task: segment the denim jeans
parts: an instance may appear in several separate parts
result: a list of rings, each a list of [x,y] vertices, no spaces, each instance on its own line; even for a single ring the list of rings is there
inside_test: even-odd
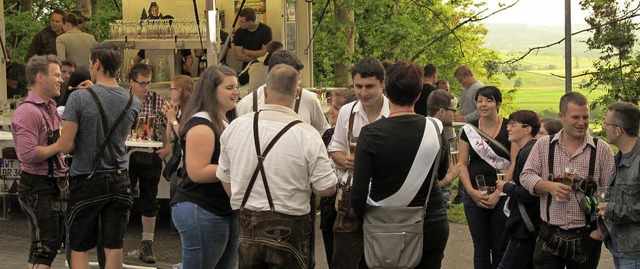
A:
[[[238,221],[236,213],[230,216],[219,216],[204,209],[196,204],[189,202],[182,202],[172,205],[172,218],[175,225],[179,232],[182,244],[182,258],[183,268],[211,268],[230,269],[235,268],[238,258],[237,245],[238,247]]]
[[[616,269],[640,269],[640,259],[635,259],[623,258],[615,256],[613,256],[613,258],[614,264]]]
[[[474,269],[484,269],[497,268],[502,258],[503,254],[501,250],[502,234],[507,219],[503,212],[503,208],[506,200],[506,196],[502,197],[493,209],[489,209],[479,208],[469,194],[463,197],[464,209],[473,243],[474,247]]]
[[[310,234],[312,231],[309,215],[293,216],[269,211],[257,212],[244,209],[239,212],[239,241],[238,252],[240,257],[239,268],[244,269],[248,268],[293,269],[299,268],[304,269],[310,268],[312,265]]]
[[[498,268],[503,269],[509,269],[513,268],[522,269],[528,269],[533,268],[532,259],[534,249],[536,240],[535,236],[530,238],[521,240],[512,238],[509,241]]]

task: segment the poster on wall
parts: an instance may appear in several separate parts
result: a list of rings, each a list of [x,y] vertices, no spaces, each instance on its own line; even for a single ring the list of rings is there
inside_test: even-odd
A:
[[[264,22],[265,15],[266,11],[266,0],[246,0],[246,1],[243,8],[251,8],[255,10],[256,12],[256,16],[258,21],[260,21]],[[242,0],[234,0],[235,14],[239,13],[239,9],[242,2]]]

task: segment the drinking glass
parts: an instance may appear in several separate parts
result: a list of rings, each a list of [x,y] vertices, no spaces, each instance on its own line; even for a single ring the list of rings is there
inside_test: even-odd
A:
[[[139,117],[136,126],[136,139],[138,140],[143,139],[145,130],[144,130],[145,128],[146,116],[142,115],[140,116]]]
[[[455,165],[459,163],[459,151],[455,150],[456,151],[451,151],[451,158],[453,165]]]
[[[153,137],[156,125],[156,117],[152,115],[151,115],[147,117],[148,133],[147,140],[153,140]]]
[[[497,173],[497,180],[505,181],[506,179],[506,174],[502,173]]]
[[[484,175],[477,175],[475,178],[477,185],[478,189],[482,195],[487,195],[488,191],[488,187],[487,187]]]
[[[572,186],[574,180],[575,174],[575,169],[572,167],[565,167],[564,170],[563,184],[567,185],[568,186]]]
[[[355,157],[355,152],[357,145],[358,137],[351,137],[349,143],[350,155],[353,157]]]
[[[598,188],[595,194],[596,194],[597,201],[601,204],[608,202],[610,199],[610,195],[611,187],[598,187]]]

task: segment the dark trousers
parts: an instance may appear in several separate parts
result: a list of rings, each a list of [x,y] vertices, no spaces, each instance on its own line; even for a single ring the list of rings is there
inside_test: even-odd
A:
[[[414,269],[440,269],[442,266],[442,262],[449,235],[449,224],[446,216],[446,212],[443,206],[442,210],[444,214],[442,218],[438,221],[430,221],[428,220],[431,216],[424,219],[427,220],[424,225],[424,232],[423,253],[419,265]]]
[[[508,243],[498,268],[503,269],[529,269],[533,268],[532,259],[534,249],[536,242],[536,237],[531,237],[527,239],[517,239],[511,238]]]
[[[280,213],[267,211],[257,212],[244,209],[240,211],[238,216],[239,232],[239,242],[238,246],[239,262],[239,269],[255,268],[284,269],[294,269],[298,268],[305,269],[310,268],[312,263],[313,257],[310,256],[311,242],[311,222],[309,215],[295,216],[287,215]]]
[[[158,191],[158,185],[162,170],[162,161],[156,153],[139,152],[135,152],[131,154],[129,166],[129,175],[133,189],[139,182],[139,198],[142,215],[146,217],[156,217],[158,212],[158,204],[156,199]]]
[[[582,228],[570,230],[562,230],[555,226],[543,224],[541,228],[540,235],[536,243],[533,255],[533,262],[534,268],[555,269],[567,268],[570,269],[578,268],[583,269],[596,269],[600,260],[602,242],[594,239],[589,236],[590,230]]]
[[[479,208],[470,196],[468,195],[463,197],[464,209],[473,243],[474,247],[474,269],[484,269],[497,268],[502,259],[503,253],[501,250],[502,234],[507,219],[503,212],[503,208],[506,201],[506,196],[502,197],[493,209],[489,209]]]
[[[320,200],[320,213],[321,211],[320,220],[320,224],[319,226],[322,231],[323,240],[327,261],[331,269],[331,263],[333,251],[333,227],[336,217],[337,213],[335,209],[335,195],[330,197],[322,197]]]
[[[361,228],[358,232],[334,232],[332,260],[330,266],[333,269],[363,269],[367,268],[366,262],[364,257],[363,238],[363,233]]]

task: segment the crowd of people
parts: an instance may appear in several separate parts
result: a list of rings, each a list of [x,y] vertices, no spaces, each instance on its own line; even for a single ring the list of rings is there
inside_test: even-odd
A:
[[[53,12],[51,25],[37,36],[40,43],[59,46],[54,51],[34,52],[26,64],[25,75],[31,87],[23,104],[17,108],[11,126],[22,171],[18,199],[31,227],[32,241],[28,258],[29,268],[49,268],[64,241],[71,268],[88,268],[87,250],[97,248],[103,268],[121,268],[123,257],[123,241],[137,184],[139,188],[142,230],[139,259],[147,263],[156,263],[153,241],[158,208],[156,197],[164,159],[180,151],[182,165],[171,194],[172,219],[182,242],[182,268],[314,268],[314,243],[315,195],[320,196],[321,228],[329,268],[368,268],[363,223],[371,207],[424,207],[423,243],[417,268],[441,268],[449,236],[447,208],[451,183],[459,179],[458,192],[452,203],[462,203],[473,241],[473,268],[597,268],[603,243],[613,253],[615,268],[638,268],[640,264],[638,233],[638,179],[640,110],[636,104],[617,102],[610,104],[602,127],[608,141],[590,135],[588,98],[574,91],[561,96],[557,119],[540,119],[534,111],[519,109],[505,118],[499,114],[503,100],[501,90],[478,81],[469,67],[462,64],[453,74],[464,89],[458,99],[449,92],[447,80],[440,80],[434,63],[421,67],[407,60],[386,65],[370,56],[357,61],[351,72],[352,86],[332,93],[328,121],[315,94],[299,87],[303,65],[296,55],[261,35],[260,46],[238,48],[249,64],[264,69],[265,76],[251,75],[258,87],[240,100],[237,71],[222,65],[205,68],[196,82],[184,74],[171,79],[169,97],[150,90],[153,73],[147,64],[135,63],[128,72],[130,89],[121,88],[116,78],[123,61],[122,51],[114,44],[88,40],[89,51],[69,50],[65,35],[78,35],[83,21],[77,15]],[[127,159],[125,142],[140,115],[156,118],[149,138],[166,143],[154,153],[134,153]],[[249,10],[240,22],[248,29],[266,29]],[[66,28],[54,44],[45,39],[57,33]],[[457,136],[453,127],[454,121],[465,122]],[[64,103],[64,109],[57,113],[58,102]],[[609,142],[618,148],[616,156]],[[66,154],[74,155],[70,165]]]

